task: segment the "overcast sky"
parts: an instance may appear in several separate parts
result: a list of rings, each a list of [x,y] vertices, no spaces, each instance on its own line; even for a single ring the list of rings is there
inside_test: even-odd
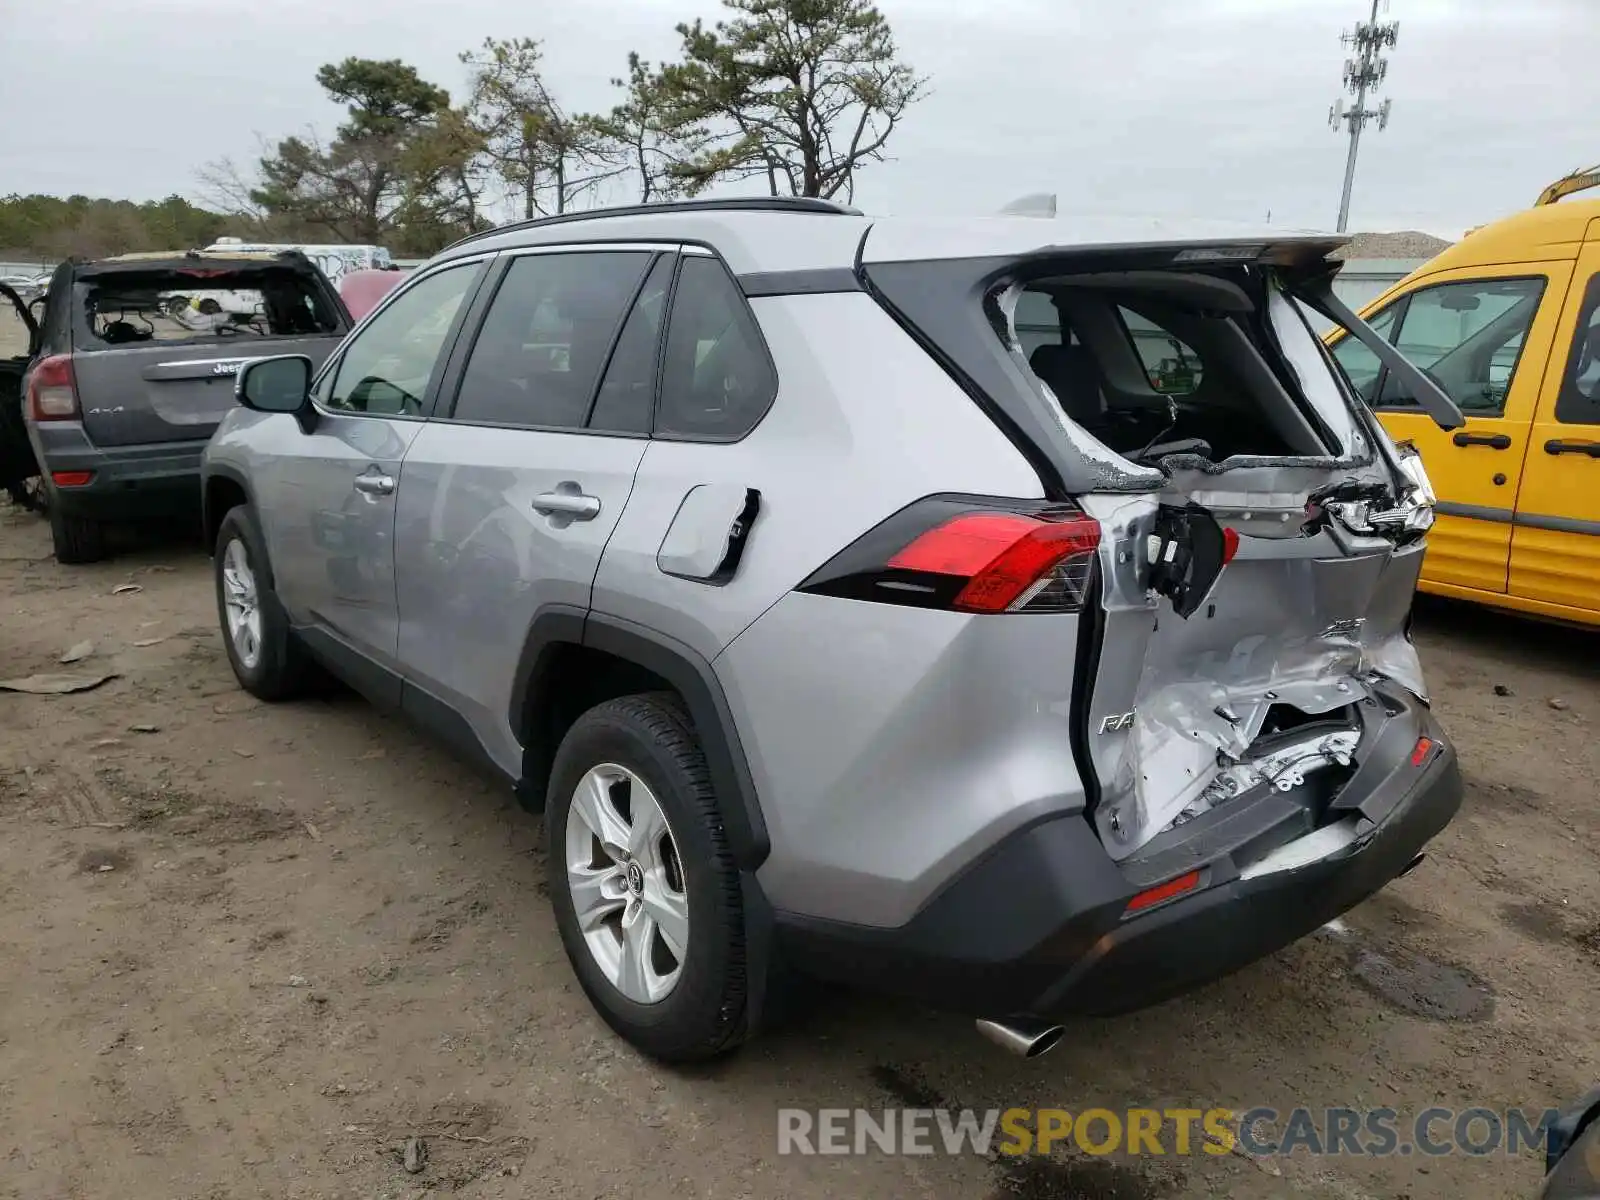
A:
[[[1369,0],[881,0],[906,60],[931,77],[932,91],[890,142],[891,159],[860,174],[856,203],[878,212],[983,213],[1029,191],[1055,191],[1061,212],[1233,218],[1293,227],[1333,227],[1347,141],[1327,127],[1328,108],[1341,94],[1341,31],[1365,16]],[[609,107],[630,48],[656,60],[674,53],[676,21],[718,14],[717,0],[571,0],[563,5],[491,0],[275,0],[243,5],[206,0],[0,0],[0,190],[151,198],[197,191],[195,168],[223,156],[250,163],[261,142],[312,126],[328,132],[341,116],[313,81],[317,65],[349,55],[402,58],[457,95],[464,89],[457,53],[490,36],[543,38],[550,80],[570,109]],[[1546,183],[1574,167],[1600,161],[1600,0],[1385,0],[1401,31],[1382,95],[1394,100],[1391,126],[1364,136],[1350,224],[1356,230],[1421,229],[1454,238],[1467,227],[1528,205]]]

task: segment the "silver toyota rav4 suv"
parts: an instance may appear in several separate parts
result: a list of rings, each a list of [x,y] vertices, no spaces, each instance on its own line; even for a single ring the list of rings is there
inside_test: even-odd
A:
[[[1314,335],[1307,312],[1343,323],[1400,373],[1441,425],[1461,421],[1451,402],[1332,294],[1334,236],[1194,237],[1015,218],[948,223],[872,218],[825,201],[693,201],[571,215],[508,226],[453,245],[384,299],[320,369],[293,355],[249,362],[202,466],[220,615],[234,672],[258,697],[290,697],[318,666],[493,766],[545,820],[554,913],[576,976],[605,1021],[642,1050],[669,1061],[714,1056],[757,1029],[786,971],[868,984],[979,1018],[983,1031],[1024,1054],[1048,1048],[1066,1014],[1109,1014],[1153,1003],[1260,958],[1323,924],[1412,867],[1461,802],[1456,755],[1432,714],[1407,625],[1434,499],[1417,456],[1386,437]]]

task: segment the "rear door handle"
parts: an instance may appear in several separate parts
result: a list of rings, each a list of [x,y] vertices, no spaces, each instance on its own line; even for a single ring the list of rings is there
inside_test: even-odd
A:
[[[1570,454],[1584,454],[1595,459],[1600,459],[1600,442],[1586,442],[1566,441],[1558,439],[1551,439],[1544,444],[1544,450],[1550,455]]]
[[[552,516],[563,515],[575,520],[587,521],[595,518],[602,511],[600,498],[573,490],[558,490],[537,495],[532,499],[532,507],[539,513]],[[566,486],[576,489],[576,484]]]
[[[389,475],[378,473],[367,473],[356,477],[352,484],[355,490],[367,495],[379,496],[392,494],[395,489],[395,480]]]
[[[1460,447],[1475,446],[1483,446],[1498,450],[1510,449],[1513,440],[1507,435],[1502,433],[1492,434],[1477,434],[1461,431],[1454,434],[1452,440],[1455,445]]]

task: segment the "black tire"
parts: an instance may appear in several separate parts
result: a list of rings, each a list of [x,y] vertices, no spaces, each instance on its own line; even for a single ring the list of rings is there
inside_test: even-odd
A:
[[[51,508],[50,519],[54,556],[59,563],[70,565],[87,564],[103,560],[108,554],[104,523],[88,518],[65,515]]]
[[[293,634],[284,611],[275,594],[270,564],[256,517],[248,504],[232,508],[223,518],[214,548],[213,570],[219,625],[229,662],[240,685],[254,696],[269,702],[295,698],[306,691],[311,672],[305,652]],[[229,631],[223,572],[229,546],[237,541],[242,547],[255,581],[258,613],[261,619],[260,649],[253,665],[244,663]]]
[[[589,710],[576,721],[559,746],[551,773],[546,816],[549,892],[562,941],[582,989],[608,1025],[642,1052],[665,1063],[703,1061],[732,1051],[746,1037],[747,974],[740,884],[696,732],[679,699],[668,692],[611,699]],[[566,872],[565,851],[567,824],[574,792],[589,769],[603,762],[625,767],[649,785],[666,817],[683,875],[689,918],[688,945],[677,984],[661,1001],[646,1005],[627,998],[601,971],[579,929]]]

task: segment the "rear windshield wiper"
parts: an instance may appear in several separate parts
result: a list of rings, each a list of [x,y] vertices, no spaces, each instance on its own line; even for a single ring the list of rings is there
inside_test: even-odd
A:
[[[1427,375],[1413,364],[1345,304],[1333,291],[1332,284],[1335,271],[1290,281],[1291,292],[1329,319],[1341,326],[1365,346],[1409,387],[1417,403],[1441,429],[1457,429],[1465,424],[1465,417],[1453,400]]]

